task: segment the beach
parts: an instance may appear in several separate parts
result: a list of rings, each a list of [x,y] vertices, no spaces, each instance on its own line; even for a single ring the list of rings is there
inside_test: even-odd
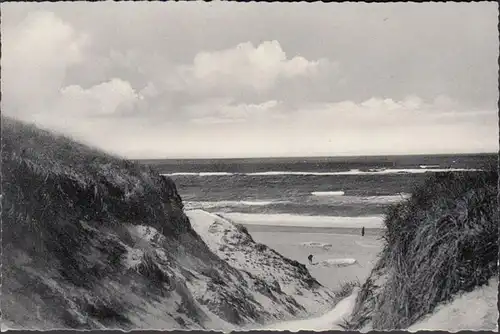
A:
[[[361,284],[369,274],[376,260],[382,244],[380,240],[381,229],[367,229],[363,238],[359,228],[326,228],[290,227],[255,225],[246,225],[254,240],[267,245],[283,255],[306,265],[311,274],[323,285],[334,290],[339,288],[342,283],[358,280]],[[307,256],[313,254],[313,265],[309,264]]]
[[[180,164],[175,161],[161,160],[151,163],[163,173],[175,181],[183,201],[185,210],[201,210],[221,216],[231,222],[245,226],[255,241],[269,246],[284,256],[305,265],[313,276],[323,285],[333,290],[338,289],[342,283],[356,281],[363,283],[369,274],[381,250],[382,243],[380,239],[384,229],[384,216],[388,207],[408,199],[414,186],[424,180],[428,175],[446,170],[474,170],[482,167],[485,157],[463,155],[459,156],[404,156],[307,158],[211,160],[195,160]],[[308,259],[308,255],[313,255],[312,265]],[[366,235],[361,236],[361,231],[364,226]]]

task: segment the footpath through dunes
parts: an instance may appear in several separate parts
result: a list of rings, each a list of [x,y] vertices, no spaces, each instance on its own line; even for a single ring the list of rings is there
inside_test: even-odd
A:
[[[2,184],[3,190],[2,215],[3,227],[2,308],[3,328],[26,329],[102,329],[107,328],[132,329],[201,329],[230,330],[251,325],[261,325],[308,315],[313,304],[318,311],[334,296],[312,278],[305,267],[251,241],[240,249],[229,237],[227,246],[239,250],[239,255],[261,259],[259,250],[269,253],[276,266],[245,268],[234,259],[223,259],[213,252],[205,233],[209,247],[192,227],[174,183],[151,168],[112,156],[70,140],[2,116]],[[306,296],[315,296],[314,304],[307,299],[293,294],[298,291]],[[290,288],[286,282],[295,282],[295,291]],[[252,239],[241,231],[242,238]]]
[[[461,330],[496,330],[498,317],[497,300],[498,268],[498,172],[493,167],[491,171],[468,173],[445,173],[432,175],[422,184],[417,186],[408,200],[390,208],[385,217],[384,247],[374,268],[358,294],[353,311],[343,324],[344,328],[350,330],[392,330],[396,329],[429,330],[437,329],[454,331]],[[464,315],[461,321],[448,321],[458,315]],[[472,312],[474,317],[464,316]]]

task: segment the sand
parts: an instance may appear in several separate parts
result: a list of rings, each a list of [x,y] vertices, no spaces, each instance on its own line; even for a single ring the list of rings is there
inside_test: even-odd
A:
[[[342,282],[357,280],[363,283],[368,276],[375,262],[382,245],[380,238],[382,230],[376,229],[367,229],[364,238],[360,234],[360,229],[338,228],[311,228],[245,225],[255,241],[268,245],[283,255],[306,265],[313,276],[322,284],[334,290],[338,288]],[[313,265],[309,264],[308,258],[309,253],[313,255]],[[356,263],[351,263],[354,258]]]

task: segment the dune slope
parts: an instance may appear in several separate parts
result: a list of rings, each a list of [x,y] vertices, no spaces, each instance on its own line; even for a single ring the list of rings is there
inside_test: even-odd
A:
[[[497,195],[498,173],[494,170],[469,173],[437,173],[428,178],[425,183],[416,187],[409,199],[389,209],[385,218],[384,248],[370,276],[363,285],[357,299],[354,311],[344,325],[348,329],[367,329],[382,330],[405,329],[435,312],[439,306],[450,302],[461,293],[471,292],[494,282],[498,277],[498,214]],[[438,328],[447,329],[444,324]],[[464,330],[469,329],[463,322]]]
[[[4,327],[34,329],[74,328],[79,329],[117,328],[126,329],[176,329],[189,328],[229,330],[250,324],[263,324],[288,319],[308,311],[289,294],[277,288],[275,282],[280,272],[270,272],[270,277],[260,277],[236,268],[214,253],[192,227],[173,182],[150,168],[109,155],[66,138],[2,116],[2,162],[3,280],[1,302]],[[298,266],[289,270],[297,275],[311,275]],[[322,288],[313,284],[303,287],[304,291]],[[269,307],[269,300],[273,301],[275,307]]]
[[[300,305],[300,312],[292,311],[298,316],[305,316],[320,313],[332,308],[332,302],[335,298],[335,294],[331,292],[311,276],[305,265],[287,258],[265,245],[255,242],[244,226],[236,224],[217,215],[200,210],[186,211],[194,228],[212,251],[232,266],[254,278],[268,282],[272,282],[270,290],[266,290],[259,286],[252,287],[260,294],[259,299],[273,309],[280,309],[285,306],[282,312],[286,315],[289,303]]]

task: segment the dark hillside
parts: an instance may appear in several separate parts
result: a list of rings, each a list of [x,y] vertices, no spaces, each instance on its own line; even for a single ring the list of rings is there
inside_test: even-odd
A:
[[[242,285],[243,275],[211,252],[194,230],[184,213],[181,199],[172,180],[162,176],[149,167],[108,155],[63,137],[2,116],[2,185],[3,257],[2,314],[4,323],[13,328],[41,329],[64,328],[94,329],[99,328],[221,328],[227,324],[261,323],[280,316],[256,302],[248,286]]]
[[[200,254],[205,258],[194,258],[199,265],[223,266],[216,256],[211,253],[193,230],[183,213],[181,200],[172,181],[153,172],[146,167],[113,157],[62,137],[55,138],[51,133],[2,117],[2,177],[3,199],[2,205],[3,237],[3,290],[2,307],[5,319],[20,325],[34,324],[43,319],[56,327],[76,327],[89,328],[103,326],[127,327],[131,322],[124,313],[127,309],[124,293],[117,293],[103,283],[108,280],[121,280],[124,269],[121,260],[133,242],[125,224],[139,224],[151,226],[160,231],[169,240],[165,244],[174,257],[177,251],[187,255]],[[147,277],[135,277],[137,281],[160,281]],[[131,272],[129,277],[142,276],[138,273]],[[67,298],[67,294],[73,295],[77,302]],[[194,248],[203,250],[193,252]],[[81,294],[86,289],[89,293]]]
[[[350,329],[359,329],[370,323],[373,330],[389,330],[406,328],[433,311],[438,304],[449,301],[459,292],[466,292],[488,283],[489,278],[498,275],[498,173],[494,167],[490,171],[467,173],[438,173],[429,177],[425,182],[415,188],[410,199],[389,209],[385,219],[386,231],[384,237],[385,245],[378,262],[359,294],[354,312],[346,325]]]

